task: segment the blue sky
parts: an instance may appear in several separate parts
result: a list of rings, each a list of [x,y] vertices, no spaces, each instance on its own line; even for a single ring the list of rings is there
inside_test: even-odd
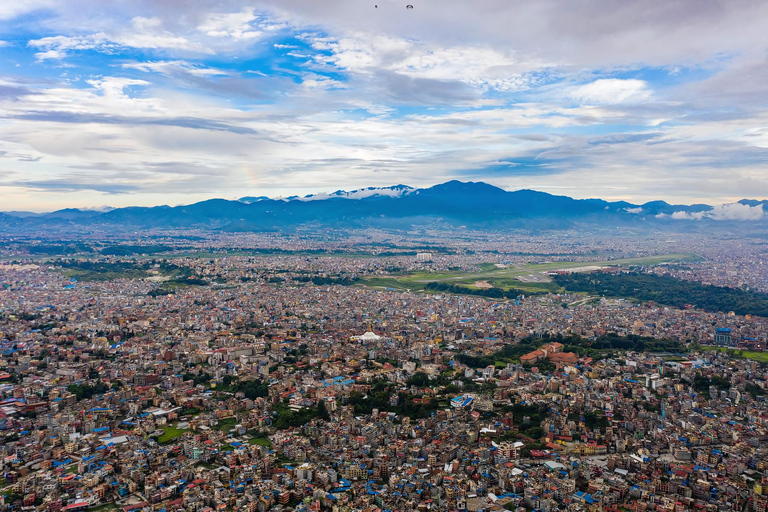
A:
[[[485,0],[451,3],[435,0],[413,2],[414,9],[390,0],[288,0],[257,2],[220,0],[97,2],[90,0],[24,0],[0,5],[0,210],[48,210],[72,206],[184,204],[212,197],[283,196],[404,183],[421,188],[452,179],[484,181],[509,189],[529,188],[581,198],[596,197],[615,200],[726,203],[745,197],[768,198],[768,38],[763,21],[768,18],[768,2],[695,0],[632,2],[589,0],[584,2]]]

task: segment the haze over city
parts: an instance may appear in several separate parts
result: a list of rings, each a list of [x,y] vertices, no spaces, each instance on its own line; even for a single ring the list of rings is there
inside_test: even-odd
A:
[[[768,196],[766,109],[766,65],[768,4],[760,1],[584,2],[486,0],[456,3],[424,0],[407,7],[398,1],[170,1],[98,2],[87,0],[5,1],[0,7],[0,193],[3,210],[50,211],[65,207],[185,204],[214,197],[286,196],[400,184],[422,188],[453,179],[483,181],[510,190],[527,188],[579,198],[717,204]]]

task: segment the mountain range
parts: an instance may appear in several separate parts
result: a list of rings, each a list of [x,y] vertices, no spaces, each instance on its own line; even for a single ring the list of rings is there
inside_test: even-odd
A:
[[[749,225],[764,224],[767,201],[745,199],[736,203],[713,206],[703,204],[674,205],[661,201],[634,204],[622,201],[610,202],[599,199],[577,199],[530,190],[507,191],[483,182],[450,181],[432,187],[419,189],[403,185],[382,188],[370,187],[357,190],[280,198],[250,196],[235,200],[213,199],[183,206],[129,207],[110,209],[65,209],[48,213],[12,212],[0,213],[0,229],[14,231],[38,227],[66,227],[107,228],[118,226],[129,228],[200,228],[229,231],[273,231],[303,227],[363,228],[370,227],[409,228],[414,225],[434,225],[448,228],[463,226],[483,229],[520,228],[564,229],[580,225],[652,225],[663,223],[688,224],[709,224],[716,222],[750,221]]]

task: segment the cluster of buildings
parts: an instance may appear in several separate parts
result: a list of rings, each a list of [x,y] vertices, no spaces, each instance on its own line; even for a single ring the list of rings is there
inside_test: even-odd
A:
[[[562,352],[563,346],[560,342],[545,343],[545,345],[520,357],[521,364],[534,364],[539,361],[543,360],[547,360],[554,363],[574,365],[578,363],[580,359],[578,355],[572,352]],[[591,357],[590,360],[584,362],[591,362]]]
[[[193,268],[195,276],[216,276],[216,285],[178,288],[172,294],[152,296],[157,284],[150,279],[119,279],[70,284],[54,266],[25,262],[0,266],[0,510],[70,511],[98,508],[131,511],[298,510],[361,511],[394,510],[552,510],[766,511],[768,507],[768,366],[715,351],[689,352],[690,344],[739,346],[746,339],[758,350],[768,335],[767,319],[563,295],[525,297],[518,301],[496,302],[476,297],[423,294],[311,283],[293,277],[363,275],[379,271],[371,261],[357,263],[348,258],[278,258],[230,257],[176,260]],[[681,348],[671,353],[591,352],[589,357],[564,350],[557,335],[594,339],[609,333],[676,340]],[[511,344],[548,337],[518,362],[499,361],[489,366],[468,366],[466,356],[487,359]],[[555,370],[538,369],[545,359]]]

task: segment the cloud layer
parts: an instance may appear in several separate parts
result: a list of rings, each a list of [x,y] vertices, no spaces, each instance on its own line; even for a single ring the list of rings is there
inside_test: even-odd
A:
[[[762,203],[754,206],[737,203],[729,203],[716,206],[710,211],[694,212],[677,211],[671,214],[672,219],[698,220],[707,219],[711,219],[721,221],[751,221],[764,219],[765,214]]]
[[[532,188],[576,197],[726,203],[704,216],[722,220],[762,218],[763,208],[734,203],[742,197],[768,197],[768,116],[764,91],[768,73],[768,41],[762,20],[768,18],[768,4],[757,0],[618,3],[606,0],[517,2],[486,0],[452,6],[437,0],[420,0],[411,11],[393,0],[379,0],[378,7],[352,0],[334,2],[214,0],[143,0],[105,3],[88,0],[31,0],[0,7],[0,190],[8,209],[46,209],[67,206],[185,203],[209,197],[286,196],[402,183],[422,187],[450,179],[484,180],[507,188]]]

